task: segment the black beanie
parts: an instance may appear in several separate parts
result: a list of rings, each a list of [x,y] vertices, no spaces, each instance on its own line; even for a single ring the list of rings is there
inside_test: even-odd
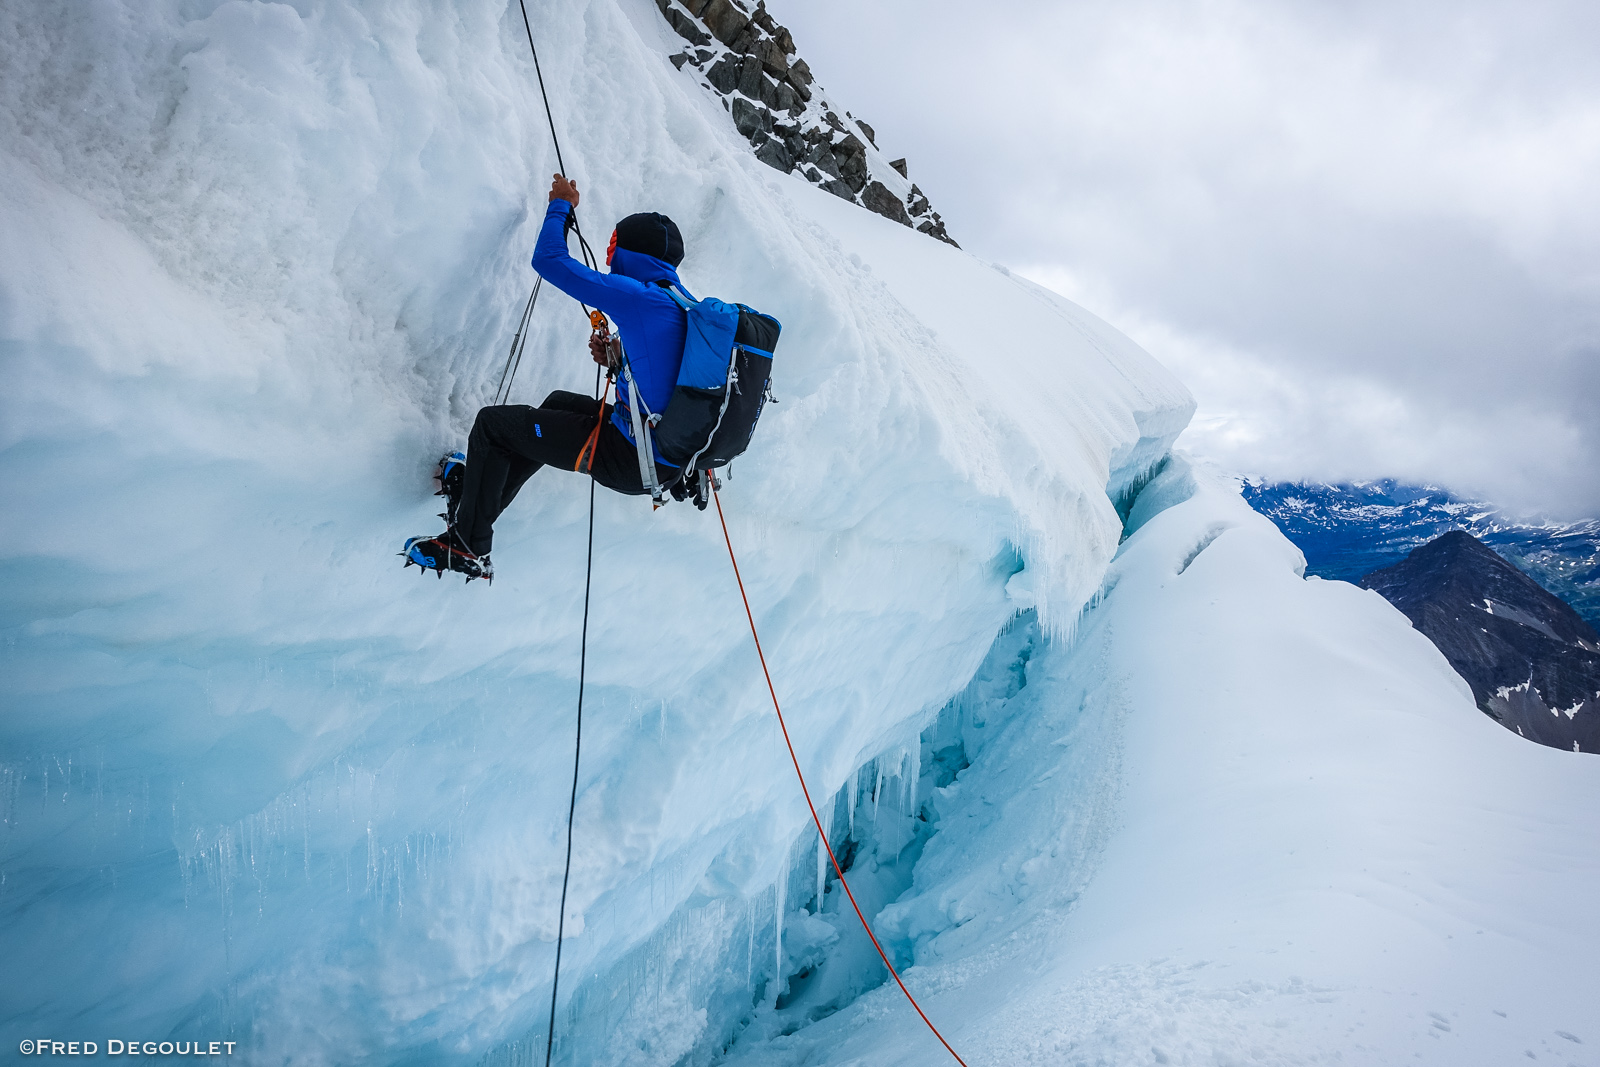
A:
[[[620,221],[616,226],[617,248],[645,254],[665,261],[675,267],[681,264],[684,257],[684,244],[679,229],[670,218],[660,213],[651,212],[633,214]]]

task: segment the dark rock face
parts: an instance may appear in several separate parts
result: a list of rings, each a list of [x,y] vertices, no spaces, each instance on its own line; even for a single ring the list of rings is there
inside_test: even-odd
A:
[[[790,113],[793,117],[798,117],[804,110],[803,105],[792,87],[786,82],[780,82],[775,85],[774,102],[773,106],[777,109]]]
[[[881,182],[871,181],[862,192],[862,204],[869,209],[908,227],[912,227],[912,221],[903,202]]]
[[[664,9],[664,13],[677,33],[692,44],[701,45],[711,43],[711,36],[702,32],[692,19],[679,10],[669,6]]]
[[[825,100],[816,99],[820,90],[807,63],[798,57],[791,31],[778,24],[761,0],[751,9],[746,0],[654,0],[675,33],[696,47],[668,57],[679,71],[690,65],[718,96],[759,160],[785,173],[795,173],[820,188],[948,244],[955,245],[937,212],[915,186],[903,196],[908,168],[905,158],[887,162],[878,152],[874,127],[849,115],[842,121]]]
[[[810,145],[803,157],[804,162],[814,166],[829,179],[839,179],[841,175],[834,155],[827,143],[824,142]]]
[[[858,194],[867,186],[869,171],[865,145],[853,133],[848,135],[832,149],[843,180]]]
[[[750,22],[749,16],[742,11],[730,0],[709,0],[699,15],[704,21],[714,37],[723,44],[731,44]]]
[[[939,214],[931,209],[931,205],[926,197],[914,183],[908,198],[908,212],[911,217],[918,220],[914,225],[918,231],[950,244],[956,244],[946,234],[944,224]]]
[[[742,97],[735,96],[732,100],[731,113],[738,131],[748,139],[752,139],[754,133],[758,130],[769,132],[773,129],[773,118],[770,112]]]
[[[774,78],[782,79],[788,75],[788,67],[787,56],[782,47],[777,41],[768,38],[759,40],[756,44],[755,54],[759,57],[765,68]]]
[[[766,88],[773,83],[763,74],[761,61],[755,56],[746,56],[743,60],[738,88],[739,92],[752,99],[768,102],[768,98],[774,90]]]
[[[853,203],[857,202],[853,191],[847,183],[840,179],[832,179],[822,183],[821,187],[826,191],[840,198]]]
[[[776,138],[770,138],[756,150],[756,158],[783,173],[788,173],[795,168],[795,159],[784,143]]]
[[[1361,586],[1376,590],[1404,613],[1418,630],[1430,638],[1471,688],[1480,709],[1529,740],[1570,751],[1600,752],[1600,635],[1571,608],[1468,533],[1456,529],[1413,551],[1404,561],[1362,577]]]

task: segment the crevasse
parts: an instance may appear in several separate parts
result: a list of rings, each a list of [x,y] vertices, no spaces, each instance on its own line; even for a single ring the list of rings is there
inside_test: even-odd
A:
[[[4,702],[3,1001],[30,1027],[85,1020],[112,1033],[238,1038],[250,1063],[461,1062],[517,1057],[540,1037],[550,979],[576,688],[587,493],[574,477],[541,472],[499,526],[493,588],[407,577],[393,554],[407,535],[436,531],[427,471],[489,397],[531,275],[526,262],[554,161],[517,12],[498,3],[108,3],[0,9],[0,360],[0,491],[5,494]],[[1078,307],[971,257],[763,168],[720,109],[666,59],[673,42],[649,3],[529,5],[590,239],[627,211],[662,209],[684,228],[690,285],[771,311],[786,325],[772,407],[722,497],[800,757],[908,963],[932,914],[914,900],[919,818],[946,767],[942,707],[987,678],[1005,641],[1064,637],[1116,552],[1126,505],[1190,415],[1186,391],[1134,344]],[[819,892],[815,836],[778,739],[718,530],[706,514],[604,496],[599,501],[584,754],[564,964],[561,1049],[570,1062],[657,1063],[716,1057],[735,1033],[779,1034],[878,981],[833,921],[834,891]],[[591,385],[578,310],[543,300],[513,401]]]

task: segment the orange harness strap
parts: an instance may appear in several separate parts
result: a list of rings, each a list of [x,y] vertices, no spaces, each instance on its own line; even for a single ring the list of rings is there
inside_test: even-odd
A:
[[[608,377],[602,396],[596,424],[579,453],[573,469],[582,473],[591,473],[597,442],[606,417],[606,399],[608,398],[611,382]]]

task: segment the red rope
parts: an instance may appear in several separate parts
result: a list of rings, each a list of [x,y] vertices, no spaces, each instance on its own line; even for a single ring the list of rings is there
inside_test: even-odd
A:
[[[788,751],[821,841],[855,912],[881,958],[911,1005],[937,1039],[962,1067],[968,1066],[929,1019],[903,981],[866,920],[848,884],[812,801],[780,707],[760,643],[753,617],[734,553],[716,487],[713,481],[713,496],[758,655]]]

